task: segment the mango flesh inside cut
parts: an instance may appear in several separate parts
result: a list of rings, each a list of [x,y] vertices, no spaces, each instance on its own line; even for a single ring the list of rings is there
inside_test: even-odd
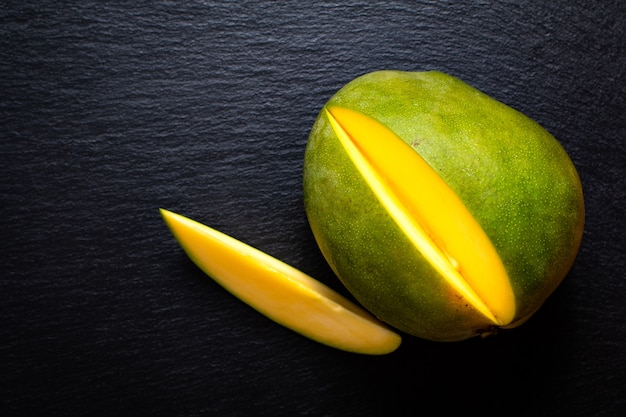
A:
[[[498,326],[509,324],[515,315],[515,299],[507,274],[495,249],[482,229],[455,193],[428,164],[409,146],[383,125],[371,118],[349,109],[332,106],[326,113],[332,128],[363,177],[398,225],[415,246],[444,278],[489,321]],[[417,188],[421,193],[413,192]]]
[[[161,209],[161,215],[179,243],[194,263],[228,291],[264,315],[278,323],[318,342],[346,351],[374,355],[386,354],[395,350],[401,343],[400,336],[363,309],[325,285],[300,271],[246,244],[207,226],[170,211]]]
[[[382,321],[406,333],[433,341],[458,341],[495,332],[499,328],[515,328],[530,318],[557,288],[573,264],[581,242],[584,224],[584,203],[581,183],[572,161],[557,140],[535,121],[454,77],[440,72],[377,71],[355,78],[333,95],[321,110],[311,130],[304,157],[303,192],[306,213],[315,239],[328,264],[360,304]]]

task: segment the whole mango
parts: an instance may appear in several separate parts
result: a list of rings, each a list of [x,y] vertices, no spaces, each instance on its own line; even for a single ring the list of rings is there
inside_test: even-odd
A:
[[[572,162],[559,142],[537,123],[456,78],[440,72],[377,71],[357,78],[338,91],[322,109],[313,127],[306,147],[303,176],[304,202],[310,226],[323,255],[340,280],[363,306],[386,323],[409,334],[436,341],[455,341],[492,333],[498,328],[515,328],[534,314],[561,282],[573,264],[581,241],[584,222],[584,206],[581,182]]]

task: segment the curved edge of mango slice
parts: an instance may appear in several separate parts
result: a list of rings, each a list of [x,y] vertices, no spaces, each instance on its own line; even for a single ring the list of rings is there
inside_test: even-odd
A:
[[[178,242],[189,257],[199,268],[232,294],[262,314],[276,322],[313,340],[329,346],[350,352],[373,355],[380,355],[390,353],[397,349],[401,343],[401,337],[366,311],[319,281],[259,250],[214,229],[171,211],[159,209],[163,219]]]

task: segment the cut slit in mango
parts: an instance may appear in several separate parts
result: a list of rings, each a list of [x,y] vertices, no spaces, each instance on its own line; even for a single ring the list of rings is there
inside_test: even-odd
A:
[[[515,315],[515,299],[507,273],[493,245],[480,226],[456,194],[421,156],[380,122],[353,110],[340,107],[325,108],[328,120],[348,155],[382,205],[418,250],[454,289],[495,325],[502,326],[510,323]]]
[[[391,353],[401,344],[401,338],[366,311],[323,284],[300,271],[252,247],[209,227],[167,210],[161,209],[161,215],[179,243],[194,263],[228,291],[261,313],[278,323],[318,342],[347,351],[373,355]]]

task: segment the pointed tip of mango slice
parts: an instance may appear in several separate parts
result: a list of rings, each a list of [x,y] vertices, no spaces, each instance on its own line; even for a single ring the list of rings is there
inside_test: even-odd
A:
[[[401,337],[360,307],[325,285],[300,271],[265,253],[214,229],[171,211],[160,209],[162,217],[181,246],[193,262],[202,270],[232,294],[264,315],[278,323],[320,343],[350,352],[374,355],[387,354],[397,349],[401,342]]]

